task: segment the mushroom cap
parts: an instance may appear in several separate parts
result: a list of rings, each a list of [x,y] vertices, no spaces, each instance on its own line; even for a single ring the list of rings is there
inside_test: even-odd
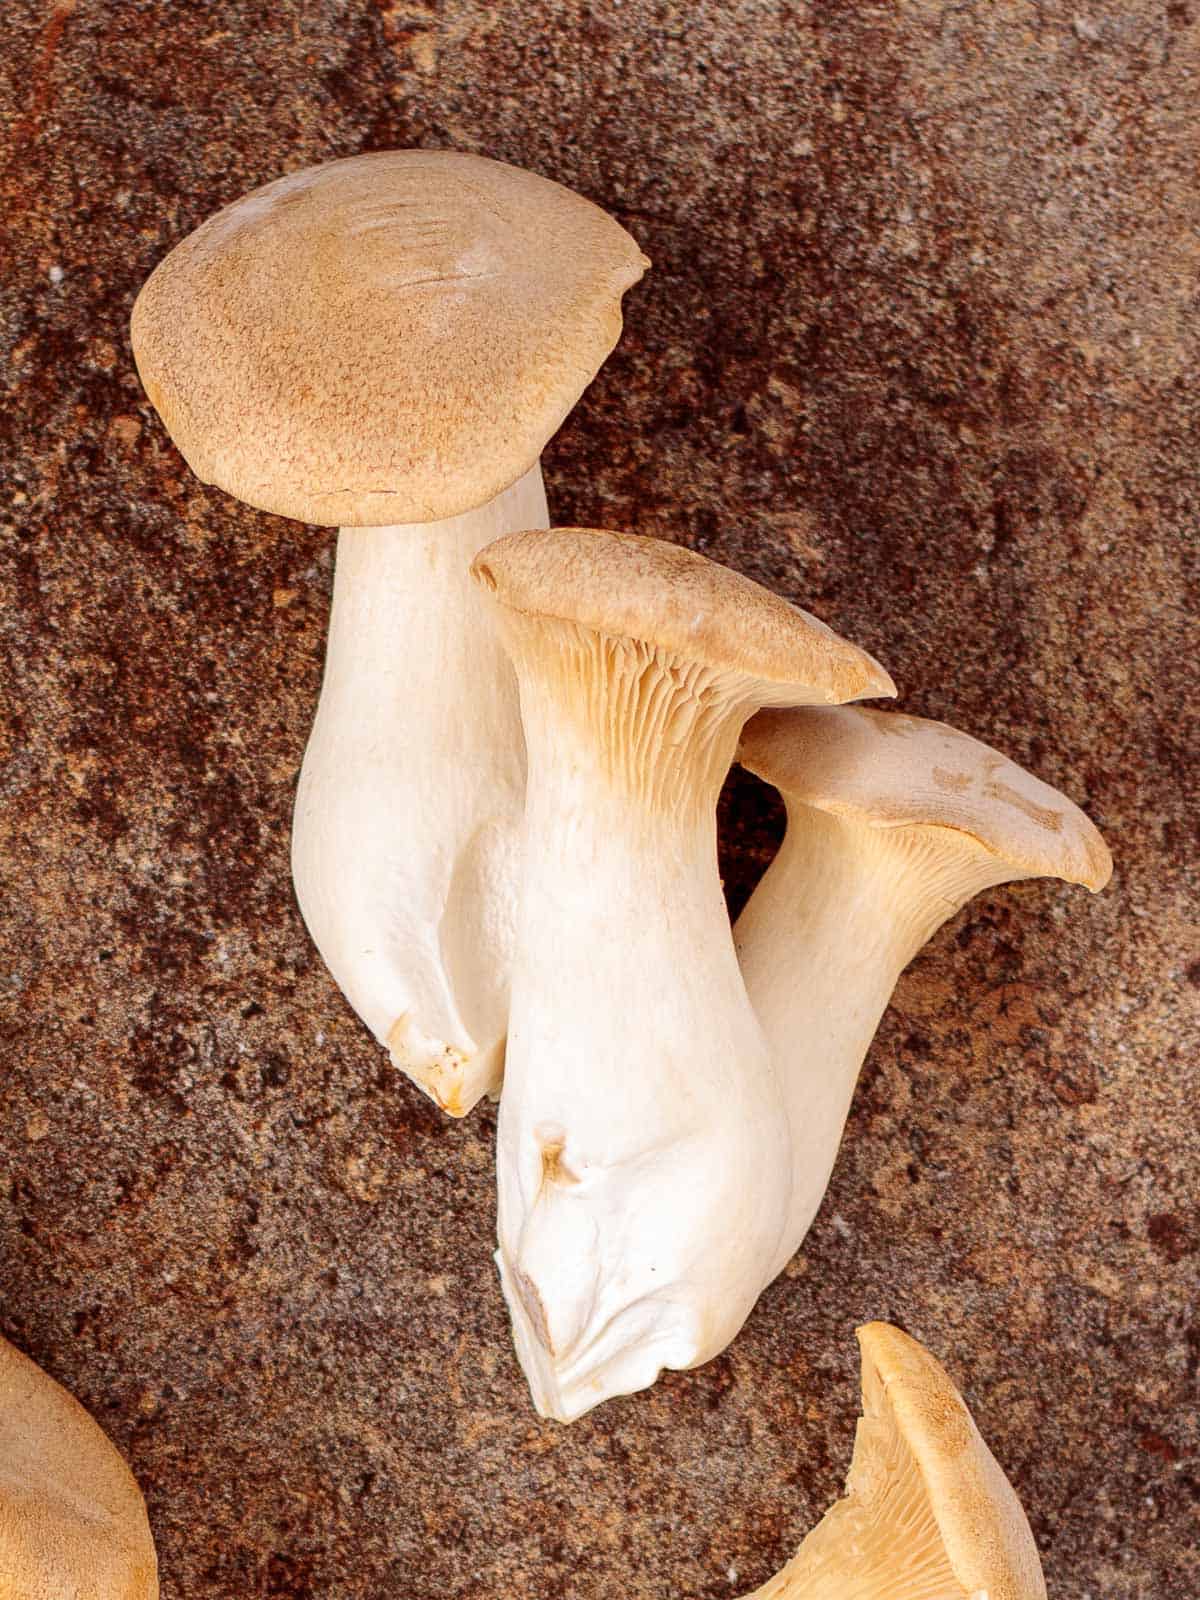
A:
[[[1040,1600],[1046,1595],[1041,1565],[1028,1521],[1012,1486],[982,1438],[967,1407],[940,1363],[914,1339],[888,1323],[872,1322],[857,1329],[862,1361],[863,1411],[866,1422],[886,1412],[912,1454],[951,1569],[968,1597],[986,1595],[988,1600]]]
[[[69,1393],[11,1345],[0,1338],[0,1593],[15,1600],[39,1600],[42,1596],[76,1594],[95,1600],[154,1600],[158,1594],[157,1563],[142,1496],[123,1458],[91,1417]]]
[[[1112,869],[1111,855],[1093,822],[1069,799],[981,741],[940,722],[866,708],[762,711],[744,729],[737,759],[746,768],[783,792],[789,801],[860,820],[875,828],[934,826],[962,832],[1025,876],[1054,876],[1098,891],[1108,882]]]
[[[743,576],[684,547],[652,538],[593,529],[560,528],[508,534],[490,544],[475,557],[471,574],[505,606],[523,615],[573,623],[601,634],[640,641],[716,671],[742,675],[762,685],[762,704],[834,703],[861,697],[896,693],[890,676],[870,655],[840,637],[821,621]]]
[[[630,235],[598,207],[550,180],[477,155],[404,149],[335,161],[278,179],[229,205],[180,242],[151,274],[134,305],[131,329],[135,358],[146,392],[194,473],[254,506],[314,524],[373,526],[441,520],[482,506],[530,469],[611,350],[621,332],[620,298],[650,265]]]
[[[862,1410],[845,1492],[804,1540],[795,1557],[753,1596],[754,1600],[907,1600],[934,1595],[947,1600],[1047,1600],[1041,1564],[1028,1522],[1011,1484],[986,1445],[962,1399],[939,1363],[914,1340],[891,1325],[875,1322],[857,1329],[862,1359]]]

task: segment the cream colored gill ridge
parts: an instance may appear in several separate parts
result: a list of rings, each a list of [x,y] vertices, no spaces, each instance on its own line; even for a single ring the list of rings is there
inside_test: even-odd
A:
[[[871,1323],[858,1330],[862,1361],[862,1412],[844,1495],[804,1540],[795,1558],[748,1600],[1047,1600],[1041,1564],[1027,1519],[1013,1488],[979,1433],[964,1402],[940,1364],[912,1338],[886,1323]]]

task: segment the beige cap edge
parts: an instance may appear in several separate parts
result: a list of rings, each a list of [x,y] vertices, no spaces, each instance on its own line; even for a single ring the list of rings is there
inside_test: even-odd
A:
[[[792,704],[833,703],[897,692],[889,675],[868,653],[838,635],[823,622],[741,574],[683,546],[654,538],[593,528],[559,527],[510,533],[482,549],[471,566],[472,577],[501,605],[521,616],[575,624],[596,633],[639,640],[722,670],[741,673],[761,681],[764,703]]]
[[[1044,1574],[1028,1520],[1012,1485],[987,1446],[958,1391],[939,1362],[915,1340],[890,1324],[872,1321],[856,1330],[862,1358],[864,1415],[871,1404],[872,1370],[899,1429],[912,1451],[923,1478],[952,1569],[969,1597],[986,1595],[988,1600],[1047,1600]]]
[[[1018,876],[1054,876],[1099,892],[1112,876],[1112,857],[1096,826],[1070,799],[985,743],[944,723],[864,706],[762,711],[746,725],[738,754],[739,763],[786,795],[791,802],[864,821],[873,827],[936,827],[968,836],[990,853],[1012,864]],[[938,748],[967,771],[940,767],[933,758]]]

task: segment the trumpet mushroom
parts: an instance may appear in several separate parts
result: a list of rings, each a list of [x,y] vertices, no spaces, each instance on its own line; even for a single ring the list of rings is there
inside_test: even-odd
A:
[[[500,1083],[524,769],[515,682],[466,574],[472,554],[504,531],[548,523],[538,457],[620,336],[620,298],[649,265],[630,236],[598,208],[550,181],[493,161],[456,152],[398,151],[345,159],[285,177],[233,203],[176,246],[147,281],[134,307],[131,339],[144,387],[195,474],[263,511],[341,528],[324,684],[298,787],[291,858],[298,901],[313,939],[351,1005],[403,1070],[447,1111],[460,1115]]]
[[[1041,1563],[1025,1513],[1009,1481],[984,1442],[962,1398],[939,1363],[912,1338],[888,1324],[875,1322],[857,1329],[862,1359],[862,1409],[845,1494],[805,1539],[791,1562],[747,1600],[1047,1600]]]
[[[157,1560],[142,1496],[124,1460],[88,1413],[58,1384],[10,1344],[0,1338],[0,1595],[6,1600],[156,1600],[158,1593]]]
[[[761,713],[744,730],[737,760],[783,793],[789,818],[783,845],[737,922],[734,937],[747,990],[773,1051],[788,1100],[796,1163],[790,1222],[781,1239],[780,1269],[804,1238],[827,1187],[862,1061],[901,971],[935,931],[977,893],[1007,881],[1049,875],[1099,891],[1111,875],[1111,858],[1095,826],[1071,801],[988,746],[939,722],[856,707]]]
[[[808,615],[742,577],[670,543],[599,531],[564,529],[508,535],[477,555],[471,572],[494,600],[499,630],[517,671],[529,762],[522,883],[498,1149],[499,1247],[497,1258],[519,1355],[539,1412],[567,1422],[607,1398],[648,1386],[663,1367],[689,1367],[712,1357],[735,1335],[763,1285],[791,1204],[791,1139],[780,1085],[738,969],[717,869],[715,804],[745,718],[759,706],[826,702],[895,691],[878,663]]]

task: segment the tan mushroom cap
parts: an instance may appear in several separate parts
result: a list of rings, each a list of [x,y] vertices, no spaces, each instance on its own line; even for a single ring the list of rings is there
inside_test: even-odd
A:
[[[1041,1564],[1025,1514],[1009,1481],[984,1442],[964,1402],[940,1364],[914,1340],[891,1325],[876,1322],[857,1330],[862,1360],[862,1412],[845,1493],[807,1537],[791,1562],[753,1596],[758,1600],[923,1600],[1047,1600]]]
[[[596,206],[552,181],[492,160],[459,152],[404,150],[343,159],[281,178],[229,205],[178,244],[151,275],[133,307],[132,342],[142,384],[196,476],[263,510],[326,526],[372,526],[446,519],[485,504],[529,470],[620,337],[622,295],[650,265],[628,233]]]
[[[737,759],[741,764],[795,801],[836,815],[856,817],[874,827],[936,826],[964,833],[1025,876],[1054,876],[1099,891],[1111,877],[1112,857],[1092,821],[1066,797],[984,743],[941,722],[857,707],[827,710],[766,711],[753,718],[744,729]]]
[[[914,1339],[888,1323],[872,1322],[856,1330],[862,1358],[864,1418],[887,1411],[915,1459],[952,1570],[968,1596],[986,1595],[989,1600],[1029,1600],[1046,1595],[1042,1569],[1028,1521],[1012,1486],[986,1444],[962,1398],[939,1362]]]
[[[124,1460],[88,1413],[59,1385],[6,1341],[0,1339],[0,1594],[7,1600],[48,1600],[52,1596],[78,1596],[93,1600],[153,1600],[158,1594],[157,1563],[142,1496]]]
[[[513,612],[569,622],[608,636],[638,640],[715,671],[742,675],[762,686],[761,704],[828,703],[897,692],[888,674],[870,655],[838,636],[822,622],[745,577],[683,547],[651,538],[592,529],[561,528],[509,534],[488,545],[474,560],[471,574]]]

